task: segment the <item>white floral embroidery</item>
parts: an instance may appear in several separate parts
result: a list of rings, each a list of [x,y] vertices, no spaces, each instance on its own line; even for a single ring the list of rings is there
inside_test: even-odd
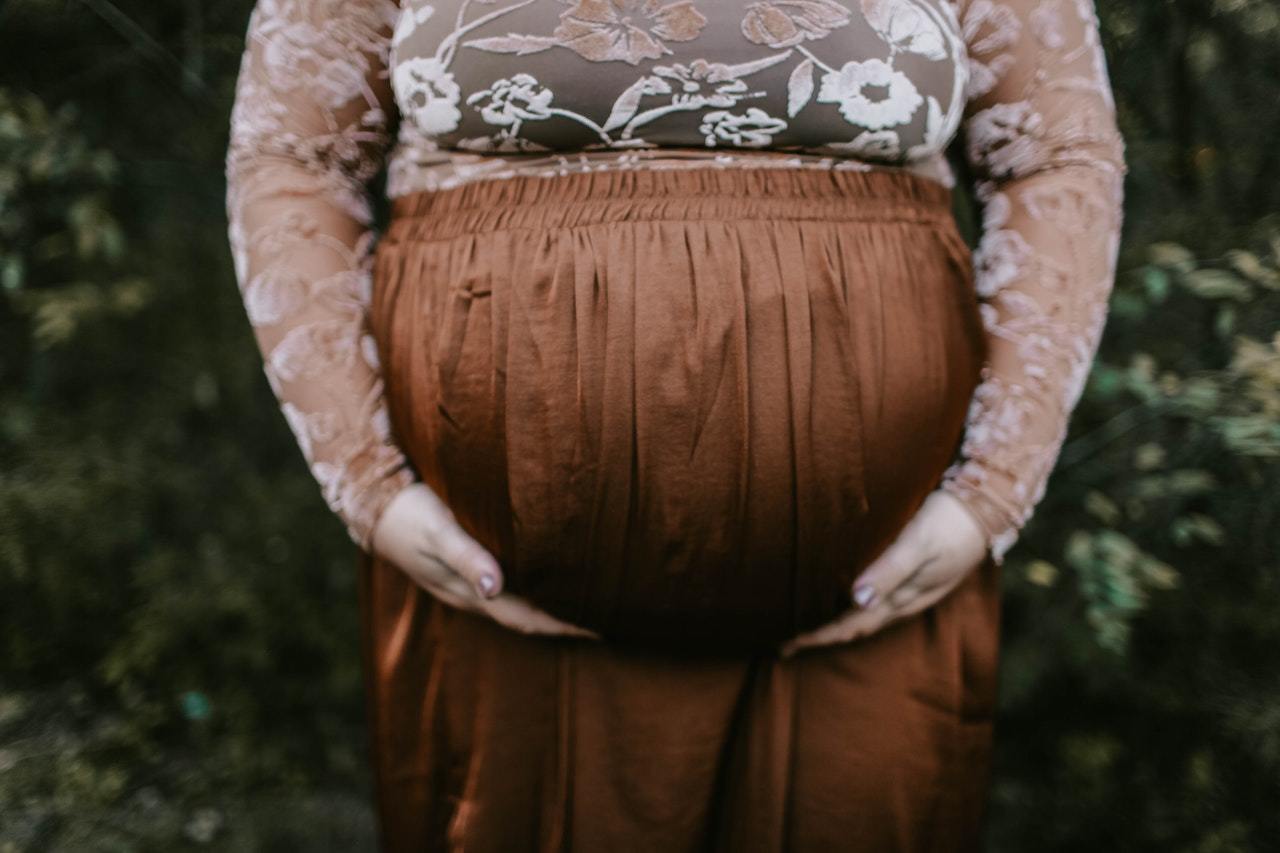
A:
[[[882,60],[872,59],[864,61],[850,61],[837,72],[830,72],[823,76],[817,101],[838,103],[840,112],[849,123],[875,130],[907,123],[924,100],[911,79]],[[884,89],[882,97],[871,97],[868,90]]]
[[[457,144],[458,148],[467,151],[486,153],[528,153],[552,150],[548,147],[520,137],[513,137],[505,129],[491,136],[470,138],[459,140]]]
[[[832,0],[766,0],[748,4],[741,24],[742,34],[750,41],[777,49],[790,47],[806,40],[819,40],[825,38],[834,30],[849,24],[851,19],[848,8]]]
[[[975,100],[991,92],[1016,61],[1013,50],[1022,33],[1022,20],[1013,9],[994,0],[973,0],[967,4],[963,19],[963,35],[968,46],[970,82],[965,95],[970,100]]]
[[[292,326],[269,357],[269,365],[279,380],[288,383],[303,379],[314,378],[334,369],[350,358],[351,351],[355,348],[351,327],[346,322],[328,321]]]
[[[436,57],[413,57],[398,64],[394,70],[393,84],[400,109],[425,132],[431,134],[442,134],[454,130],[458,125],[461,115],[458,106],[461,91],[453,76]]]
[[[734,106],[748,91],[748,84],[723,63],[713,63],[703,59],[697,59],[688,65],[678,63],[668,66],[654,66],[653,73],[657,79],[647,78],[650,86],[645,94],[671,94],[671,104],[697,109],[706,106],[724,108]]]
[[[832,143],[828,146],[849,156],[877,159],[890,159],[898,157],[901,152],[900,139],[897,132],[889,130],[865,131],[850,141]]]
[[[541,120],[551,116],[549,109],[553,95],[550,89],[539,87],[536,79],[530,75],[521,73],[510,79],[503,78],[496,81],[487,89],[476,92],[467,99],[467,104],[477,106],[487,123],[498,125],[515,125],[517,130],[520,122],[526,120]]]
[[[391,45],[393,50],[399,46],[406,39],[422,24],[428,20],[434,12],[434,7],[425,4],[416,8],[410,5],[406,6],[402,9],[392,37]]]
[[[708,147],[713,147],[721,141],[727,141],[741,147],[761,147],[771,144],[773,135],[787,128],[787,123],[783,120],[772,117],[759,108],[749,107],[744,115],[736,115],[726,111],[714,111],[706,114],[699,130],[706,135],[706,143]]]
[[[693,0],[676,0],[662,4],[653,0],[576,0],[572,8],[563,13],[562,21],[553,34],[561,43],[588,59],[595,61],[621,60],[634,65],[645,59],[654,59],[672,52],[664,41],[687,41],[697,37],[707,20],[697,9]]]
[[[772,81],[761,87],[748,81],[777,65],[786,68],[786,104],[762,103],[750,105],[772,117],[796,117],[815,99],[815,75],[823,74],[823,101],[838,104],[845,120],[872,131],[907,124],[919,105],[928,103],[927,121],[890,161],[934,161],[926,170],[940,175],[936,160],[957,130],[964,105],[961,96],[969,73],[956,12],[938,0],[859,0],[868,31],[877,34],[876,42],[850,27],[855,11],[837,0],[758,0],[743,7],[738,23],[744,41],[752,45],[737,63],[698,54],[706,33],[722,25],[722,18],[711,21],[702,6],[711,0],[567,0],[546,29],[525,24],[516,30],[500,28],[513,12],[541,6],[551,13],[553,0],[517,0],[504,6],[490,0],[463,0],[450,20],[431,15],[424,26],[410,10],[402,13],[395,43],[395,63],[431,58],[420,77],[453,81],[489,76],[484,54],[512,54],[531,64],[503,77],[509,86],[521,73],[539,81],[537,90],[510,93],[525,105],[515,110],[494,87],[463,92],[461,99],[472,105],[484,102],[483,121],[509,128],[505,134],[481,134],[466,118],[447,111],[442,121],[419,123],[401,133],[403,143],[392,159],[402,160],[406,152],[525,153],[555,146],[545,142],[566,133],[575,148],[651,148],[646,134],[660,123],[664,147],[704,143],[716,122],[706,112],[727,111],[743,117],[742,100],[772,98]],[[563,57],[565,49],[577,55],[577,62],[638,67],[618,95],[605,94],[618,78],[602,73],[600,87],[585,99],[576,91],[571,105],[556,96],[572,82],[560,69],[572,64],[549,65],[544,57]],[[896,56],[946,67],[930,80],[950,81],[949,88],[922,95],[908,74],[894,65]],[[770,132],[769,146],[784,142],[789,150],[832,153],[826,139],[809,139],[829,117],[805,123],[797,140]],[[443,98],[446,105],[458,102],[440,87],[405,86],[393,71],[398,100]],[[717,147],[761,148],[759,133],[711,133]],[[834,67],[814,51],[831,43],[840,49],[855,43],[858,55]],[[523,122],[543,120],[534,146],[521,145]],[[884,146],[871,146],[860,156],[876,157]],[[670,55],[678,59],[645,67],[646,62]],[[443,170],[457,161],[447,157],[437,159]],[[411,171],[397,162],[392,171]],[[423,0],[406,0],[409,10]],[[581,128],[596,138],[588,143]]]
[[[1053,6],[1042,6],[1037,8],[1030,14],[1030,21],[1031,27],[1037,38],[1047,50],[1060,50],[1066,43],[1065,37],[1062,32],[1061,10]]]
[[[1013,103],[1000,103],[975,113],[969,122],[968,153],[971,159],[996,176],[1013,175],[1040,156],[1041,148],[1038,138],[1043,130],[1043,119],[1026,100]]]
[[[862,9],[867,20],[878,33],[897,50],[917,53],[935,60],[941,60],[947,57],[945,40],[941,29],[930,14],[908,0],[862,0]]]
[[[458,0],[448,8],[420,0],[258,0],[251,17],[232,113],[227,162],[228,239],[248,318],[262,347],[264,375],[328,504],[364,548],[384,505],[416,476],[391,432],[376,347],[367,331],[373,245],[371,181],[386,164],[388,196],[460,186],[472,181],[610,169],[765,168],[843,170],[898,168],[953,186],[945,151],[963,122],[967,156],[984,210],[981,240],[973,255],[975,296],[991,352],[971,402],[961,451],[940,484],[963,501],[983,527],[993,557],[1000,562],[1041,500],[1103,328],[1119,244],[1125,166],[1093,1],[1077,0],[753,0],[726,12],[709,0]],[[528,22],[541,10],[547,25],[534,32],[511,32],[518,10]],[[564,131],[583,143],[570,152],[543,144]],[[387,134],[392,109],[401,112],[396,139]],[[520,135],[537,121],[538,140]]]
[[[1006,229],[985,231],[974,254],[975,266],[975,286],[977,294],[984,298],[990,298],[1015,281],[1026,272],[1033,253],[1031,247],[1019,231]]]
[[[305,304],[308,297],[308,280],[295,270],[273,268],[261,272],[250,279],[243,295],[249,321],[256,326],[274,325],[297,313]]]

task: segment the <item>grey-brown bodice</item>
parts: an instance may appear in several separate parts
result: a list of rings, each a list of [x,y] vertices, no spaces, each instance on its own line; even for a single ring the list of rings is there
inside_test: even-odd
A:
[[[403,121],[441,150],[506,153],[671,147],[748,148],[799,151],[891,161],[924,159],[946,147],[959,123],[967,72],[965,48],[953,8],[944,0],[672,0],[542,0],[434,2],[404,0],[394,36],[391,61],[392,84]]]

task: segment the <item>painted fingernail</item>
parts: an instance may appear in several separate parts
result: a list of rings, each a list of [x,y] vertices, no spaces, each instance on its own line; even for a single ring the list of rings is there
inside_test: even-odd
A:
[[[482,592],[485,596],[491,595],[496,587],[496,580],[492,575],[484,574],[480,576],[479,582]]]
[[[874,588],[868,584],[860,584],[855,587],[853,597],[855,602],[861,607],[866,608],[875,600],[876,592]]]

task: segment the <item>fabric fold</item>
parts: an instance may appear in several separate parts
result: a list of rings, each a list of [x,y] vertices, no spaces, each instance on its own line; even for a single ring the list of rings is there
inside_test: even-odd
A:
[[[955,258],[959,245],[947,189],[908,173],[707,171],[610,172],[484,182],[400,198],[375,258],[374,330],[388,377],[392,423],[425,483],[438,489],[465,528],[500,559],[509,589],[565,620],[597,630],[618,644],[731,653],[766,647],[827,621],[849,607],[852,579],[889,542],[939,480],[959,444],[965,410],[979,376],[980,324]]]
[[[846,610],[853,576],[895,537],[933,487],[956,449],[984,351],[967,249],[955,230],[946,194],[899,176],[684,173],[490,183],[404,201],[376,253],[372,322],[386,376],[393,431],[425,481],[443,494],[461,524],[500,559],[510,589],[563,618],[600,629],[605,642],[527,636],[433,598],[393,565],[369,556],[361,564],[366,670],[384,849],[761,851],[959,849],[976,837],[994,708],[999,596],[997,567],[988,560],[941,603],[870,638],[778,660],[773,642]]]

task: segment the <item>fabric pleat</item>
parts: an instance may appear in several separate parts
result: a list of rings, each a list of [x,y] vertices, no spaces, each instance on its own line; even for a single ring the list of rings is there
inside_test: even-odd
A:
[[[938,482],[956,450],[983,353],[977,307],[944,187],[912,175],[891,172],[703,171],[619,172],[485,182],[398,198],[376,258],[373,316],[395,431],[419,473],[505,568],[508,589],[562,618],[602,632],[614,642],[735,651],[764,647],[829,620],[848,605],[848,586]]]
[[[509,590],[605,636],[604,642],[523,635],[434,599],[391,563],[361,551],[360,584],[369,721],[383,850],[402,851],[960,851],[978,850],[996,691],[1000,570],[988,558],[939,604],[864,639],[778,659],[773,644],[848,609],[852,578],[894,538],[938,481],[955,452],[984,353],[968,250],[955,228],[947,189],[902,172],[698,171],[589,173],[496,180],[398,198],[376,255],[372,316],[396,440],[466,529],[500,560]]]

